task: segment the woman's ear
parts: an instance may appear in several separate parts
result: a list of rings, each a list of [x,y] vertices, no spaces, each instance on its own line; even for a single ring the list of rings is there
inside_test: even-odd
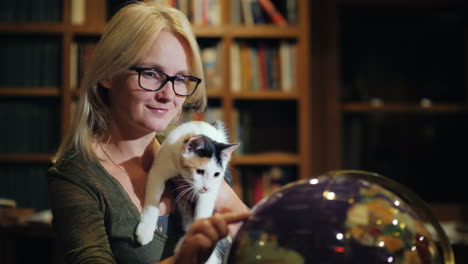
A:
[[[110,79],[104,79],[106,80],[102,80],[99,82],[102,87],[109,89],[111,86],[111,84]]]

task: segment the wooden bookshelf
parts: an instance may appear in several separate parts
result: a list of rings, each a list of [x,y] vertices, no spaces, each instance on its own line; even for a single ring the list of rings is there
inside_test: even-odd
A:
[[[294,166],[297,170],[297,179],[305,178],[323,171],[323,166],[319,163],[314,163],[311,154],[315,147],[311,147],[313,141],[310,139],[313,115],[319,115],[320,111],[311,112],[311,98],[314,93],[311,86],[310,37],[311,26],[309,22],[310,10],[309,1],[297,0],[297,23],[288,25],[263,24],[259,25],[231,24],[231,1],[220,1],[221,23],[217,25],[193,25],[194,32],[201,41],[214,40],[220,44],[219,54],[222,59],[220,73],[222,82],[218,90],[207,90],[209,105],[213,102],[222,109],[223,115],[230,131],[234,130],[238,125],[233,113],[241,109],[236,109],[240,106],[260,103],[270,109],[280,109],[286,103],[288,111],[283,117],[294,122],[288,121],[288,134],[282,134],[290,146],[282,151],[281,146],[277,149],[236,155],[232,162],[234,167],[251,166],[270,166],[279,165]],[[108,0],[86,1],[86,18],[83,24],[72,24],[72,0],[61,0],[61,21],[47,22],[34,22],[8,21],[0,22],[0,34],[5,36],[50,37],[58,38],[60,45],[60,72],[59,87],[50,88],[20,87],[0,88],[0,99],[9,100],[8,98],[35,100],[40,101],[46,98],[57,100],[59,107],[59,135],[64,136],[68,131],[73,102],[80,94],[71,83],[74,77],[72,72],[72,45],[82,39],[93,38],[97,40],[104,30],[108,14],[106,9]],[[296,70],[293,77],[298,80],[291,91],[285,92],[280,90],[270,91],[231,91],[231,60],[230,47],[237,42],[248,41],[254,43],[280,42],[282,39],[294,43],[297,54],[294,67]],[[39,163],[48,164],[53,153],[0,153],[0,164],[22,164]],[[273,132],[261,137],[273,141],[285,140]],[[271,128],[283,126],[279,119],[277,124],[270,124]],[[255,125],[249,129],[255,134],[256,129]],[[237,188],[241,193],[243,188]]]
[[[361,146],[354,151],[349,151],[350,137],[342,136],[353,128],[345,121],[350,119],[361,120],[367,125],[362,127],[362,132],[375,140],[380,126],[389,130],[385,137],[389,144],[380,143],[380,147],[394,150],[391,145],[399,141],[408,143],[405,149],[421,149],[417,154],[414,150],[409,156],[392,153],[371,169],[391,178],[396,177],[398,181],[410,187],[430,203],[437,217],[443,221],[455,221],[466,223],[466,199],[453,198],[457,192],[463,198],[464,189],[457,187],[463,184],[458,179],[466,173],[459,161],[449,162],[464,154],[463,149],[467,142],[463,132],[458,135],[457,131],[464,131],[468,107],[468,83],[466,77],[468,61],[466,55],[468,41],[466,15],[460,20],[461,14],[467,14],[468,6],[466,1],[453,0],[399,1],[334,0],[323,6],[329,16],[322,20],[326,33],[317,33],[327,44],[326,52],[331,59],[324,64],[326,74],[321,80],[320,84],[329,88],[325,93],[327,120],[325,127],[328,132],[326,144],[328,150],[326,161],[328,169],[370,169],[369,163],[350,168],[346,158],[351,155],[360,156],[371,151],[364,147],[367,138],[361,138]],[[430,31],[434,27],[433,41],[421,41],[419,47],[430,46],[437,39],[443,39],[436,34],[444,34],[446,43],[452,44],[440,49],[433,48],[427,55],[431,63],[427,63],[421,55],[420,66],[425,70],[427,65],[438,65],[436,59],[442,54],[457,50],[458,55],[446,56],[447,60],[462,59],[464,63],[459,63],[464,69],[457,68],[450,64],[446,65],[458,73],[444,79],[446,84],[457,77],[458,85],[429,87],[435,96],[431,97],[424,95],[424,89],[417,88],[420,82],[405,83],[403,79],[398,86],[394,86],[402,96],[396,99],[394,93],[384,93],[390,89],[379,87],[377,82],[367,84],[367,87],[360,87],[361,91],[376,90],[380,92],[379,96],[374,96],[370,93],[359,96],[349,94],[349,85],[350,67],[345,67],[343,59],[351,53],[355,52],[354,66],[363,65],[366,51],[358,52],[349,48],[353,40],[366,35],[358,33],[366,32],[370,36],[377,34],[378,30],[371,31],[362,27],[350,28],[350,21],[357,21],[363,18],[379,18],[366,24],[371,25],[387,20],[397,23],[403,19],[434,17],[433,24],[427,24],[419,27],[421,32],[412,31],[415,35]],[[403,162],[405,158],[409,158],[407,167],[415,166],[416,161],[420,159],[425,161],[417,165],[418,171],[394,173],[387,174],[399,159]],[[383,52],[381,58],[374,60],[372,65],[375,69],[379,64],[392,63],[392,59]],[[437,146],[449,145],[453,147],[451,151],[433,152],[435,139],[439,142]],[[424,127],[429,128],[419,137],[405,137],[416,129]],[[432,81],[442,79],[441,75],[428,72],[424,78]],[[456,33],[461,41],[449,41],[448,38],[454,38]],[[393,125],[384,127],[385,120],[391,120]],[[427,179],[434,179],[438,183],[437,187]],[[373,42],[368,48],[374,48],[378,42]],[[413,39],[405,38],[406,43],[411,43]],[[425,136],[429,137],[427,141],[419,140]],[[414,146],[408,146],[415,141],[419,142]],[[452,20],[440,19],[441,15]],[[386,86],[386,79],[379,84]],[[424,189],[432,189],[429,195]],[[394,71],[399,72],[398,67],[393,67]],[[385,28],[381,27],[379,31],[384,32]],[[418,71],[408,72],[416,75]],[[398,39],[398,35],[394,34],[394,39]],[[444,125],[432,126],[435,123]],[[437,173],[445,169],[445,173]],[[391,137],[392,133],[399,136]],[[389,95],[393,98],[384,98]]]

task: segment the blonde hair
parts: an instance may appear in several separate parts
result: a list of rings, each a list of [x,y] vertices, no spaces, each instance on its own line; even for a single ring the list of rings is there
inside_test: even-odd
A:
[[[72,125],[66,137],[62,142],[56,155],[54,161],[62,157],[67,151],[74,149],[81,151],[87,161],[96,159],[93,147],[93,140],[103,136],[107,132],[110,121],[107,92],[99,83],[123,72],[136,63],[147,53],[157,35],[163,30],[171,32],[185,41],[190,52],[189,56],[190,70],[192,75],[200,77],[204,76],[199,48],[189,22],[183,12],[168,6],[155,4],[150,1],[146,2],[134,2],[124,7],[116,13],[107,25],[106,29],[95,49],[94,54],[85,73],[81,86],[79,103],[73,117]],[[194,94],[186,99],[183,108],[201,111],[206,107],[206,96],[205,85],[202,81]]]

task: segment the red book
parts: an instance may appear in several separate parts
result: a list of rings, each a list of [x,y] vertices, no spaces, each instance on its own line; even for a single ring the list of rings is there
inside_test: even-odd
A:
[[[253,202],[254,206],[256,204],[264,198],[263,180],[262,176],[256,176],[255,179],[253,191]]]
[[[274,5],[270,0],[257,0],[275,24],[287,24],[287,22],[283,15],[280,14],[277,9]]]
[[[260,85],[259,84],[260,90],[267,90],[271,87],[268,87],[268,80],[267,65],[267,61],[266,48],[260,43],[259,42],[258,51],[258,63],[259,75],[258,77]]]

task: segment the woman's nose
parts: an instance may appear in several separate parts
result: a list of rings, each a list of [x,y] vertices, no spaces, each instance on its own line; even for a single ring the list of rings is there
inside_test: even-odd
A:
[[[173,85],[169,80],[161,89],[157,91],[155,95],[157,99],[161,100],[162,99],[170,100],[174,98],[176,95],[173,88]]]

